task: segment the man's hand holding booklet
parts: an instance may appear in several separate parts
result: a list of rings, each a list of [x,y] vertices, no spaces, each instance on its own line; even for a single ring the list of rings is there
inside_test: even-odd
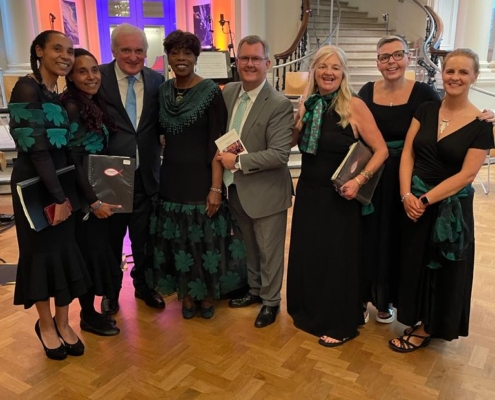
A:
[[[215,142],[217,147],[221,153],[231,153],[238,156],[238,155],[247,154],[248,152],[245,147],[241,140],[239,135],[234,128],[219,138]],[[238,170],[235,168],[230,171],[234,173]]]

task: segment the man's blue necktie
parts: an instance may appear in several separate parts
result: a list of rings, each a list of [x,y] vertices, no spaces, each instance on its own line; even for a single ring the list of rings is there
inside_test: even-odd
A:
[[[136,80],[136,76],[127,76],[128,84],[126,99],[125,109],[135,129],[136,129],[137,116],[136,95],[134,88],[134,84]]]

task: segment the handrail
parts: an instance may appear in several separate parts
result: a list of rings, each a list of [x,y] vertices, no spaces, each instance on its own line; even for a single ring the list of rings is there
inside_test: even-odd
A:
[[[307,29],[309,18],[310,0],[304,0],[303,8],[303,16],[302,23],[298,32],[296,38],[292,44],[289,49],[281,53],[274,54],[274,59],[280,59],[289,57],[296,49]]]
[[[471,87],[472,91],[473,90],[489,96],[494,97],[495,97],[495,93],[490,91],[488,91],[484,89],[482,89],[473,85]]]
[[[277,69],[286,67],[293,64],[300,63],[300,62],[309,58],[315,54],[318,50],[319,49],[317,49],[295,60],[290,61],[283,64],[275,65],[271,68],[273,69]],[[323,44],[325,44],[329,42],[331,43],[331,41],[332,37],[339,28],[340,26],[340,21],[341,13],[340,2],[337,1],[337,5],[339,9],[339,14],[337,18],[337,23],[333,29],[333,30],[327,37],[323,42]]]
[[[435,31],[436,25],[433,16],[423,4],[418,0],[411,0],[420,7],[425,13],[430,20],[432,24],[432,28],[427,38],[424,42],[422,48],[424,57],[424,61],[429,67],[433,68],[438,71],[440,71],[439,67],[434,63],[430,59],[427,55],[428,53],[428,47],[427,47],[431,42]]]

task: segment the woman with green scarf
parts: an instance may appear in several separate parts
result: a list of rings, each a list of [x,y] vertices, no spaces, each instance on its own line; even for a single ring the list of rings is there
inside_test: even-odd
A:
[[[296,191],[289,256],[287,286],[287,297],[288,311],[297,327],[319,337],[319,344],[326,347],[339,346],[358,335],[357,327],[364,323],[360,287],[360,267],[362,246],[361,231],[362,220],[360,203],[354,199],[360,189],[384,162],[388,154],[386,145],[368,108],[362,100],[353,95],[348,78],[348,69],[345,53],[336,46],[323,46],[316,54],[310,68],[310,75],[304,103],[299,109],[296,127],[299,146],[302,153],[302,168]],[[349,146],[361,138],[373,151],[373,156],[358,176],[335,189],[330,178],[346,156]]]
[[[214,316],[214,301],[223,295],[246,285],[247,273],[244,243],[232,233],[237,232],[222,194],[223,166],[215,159],[216,149],[215,141],[226,132],[227,111],[220,88],[212,80],[204,79],[195,73],[195,66],[201,50],[200,40],[195,34],[178,30],[170,33],[163,43],[175,78],[161,84],[159,91],[161,133],[166,138],[160,175],[159,198],[156,202],[151,219],[151,232],[153,243],[154,267],[146,273],[149,284],[165,296],[177,292],[179,300],[182,300],[182,315],[186,320],[195,317],[198,311],[201,317],[208,319]]]

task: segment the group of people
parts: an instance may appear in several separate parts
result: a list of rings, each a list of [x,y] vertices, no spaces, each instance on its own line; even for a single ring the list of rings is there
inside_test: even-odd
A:
[[[338,47],[324,46],[314,56],[304,100],[296,116],[293,144],[298,143],[302,154],[302,167],[296,193],[288,264],[287,295],[288,311],[297,327],[319,337],[319,344],[326,347],[339,346],[359,335],[358,327],[369,321],[368,301],[377,308],[376,321],[388,324],[396,319],[409,326],[400,337],[389,341],[389,347],[398,352],[411,352],[428,345],[432,337],[449,340],[468,335],[471,293],[474,263],[473,181],[494,141],[492,124],[494,117],[491,111],[480,112],[468,99],[469,90],[479,74],[479,58],[471,49],[458,49],[449,53],[442,62],[442,74],[445,96],[441,101],[436,92],[425,84],[406,79],[405,74],[409,61],[409,46],[400,36],[386,36],[377,43],[377,66],[384,79],[365,84],[357,96],[351,93],[346,56]],[[372,149],[373,156],[357,176],[337,189],[332,186],[331,176],[346,155],[350,145],[360,139]],[[370,207],[363,208],[354,198],[383,163],[384,168]]]
[[[58,31],[46,31],[37,36],[31,47],[31,74],[18,80],[9,103],[11,131],[19,150],[11,180],[20,256],[14,302],[29,309],[34,304],[40,316],[34,328],[49,359],[83,355],[84,345],[69,325],[68,308],[74,298],[80,299],[80,329],[107,337],[120,333],[113,315],[118,312],[123,273],[121,268],[123,240],[128,229],[134,263],[131,273],[136,297],[155,309],[166,308],[162,295],[177,294],[182,303],[182,318],[213,318],[216,300],[230,296],[229,305],[234,308],[262,304],[253,326],[261,329],[275,322],[280,309],[287,216],[295,192],[287,165],[291,147],[298,142],[302,155],[302,166],[297,188],[288,261],[287,307],[297,327],[319,337],[319,344],[333,348],[355,337],[369,317],[366,304],[370,301],[378,309],[377,320],[388,324],[397,318],[411,327],[389,343],[394,350],[406,352],[428,345],[431,336],[449,340],[467,334],[474,256],[471,183],[493,143],[492,127],[482,119],[494,120],[492,111],[480,114],[468,99],[469,88],[479,73],[479,58],[467,48],[451,52],[442,65],[446,95],[443,101],[426,85],[404,78],[409,59],[407,43],[398,36],[384,37],[378,44],[377,65],[384,79],[365,85],[357,96],[351,89],[345,52],[334,46],[323,46],[314,57],[304,100],[294,118],[293,104],[266,81],[271,59],[267,42],[254,34],[239,41],[236,62],[240,81],[227,84],[222,90],[212,81],[196,74],[195,67],[202,47],[199,38],[192,33],[176,30],[165,37],[164,49],[175,78],[168,80],[144,66],[148,44],[143,30],[125,23],[112,30],[112,63],[100,65],[88,50],[74,49],[70,39]],[[91,154],[133,157],[136,164],[132,213],[120,213],[120,204],[108,204],[98,198],[89,182],[84,160]],[[15,187],[17,183],[38,175],[56,204],[53,225],[38,232],[31,229]],[[362,139],[374,155],[358,176],[335,189],[330,179],[352,143]],[[72,210],[56,174],[58,169],[74,164],[77,189],[82,201],[81,210]],[[355,195],[385,162],[384,171],[373,198],[373,212],[364,212]],[[214,141],[235,128],[247,151],[239,155],[218,150]],[[61,96],[57,92],[57,79],[64,75],[67,85]],[[95,296],[102,296],[101,314],[94,307]],[[447,223],[453,219],[464,228],[459,231]],[[50,298],[54,298],[55,317],[50,306]],[[445,229],[455,241],[445,240]]]

